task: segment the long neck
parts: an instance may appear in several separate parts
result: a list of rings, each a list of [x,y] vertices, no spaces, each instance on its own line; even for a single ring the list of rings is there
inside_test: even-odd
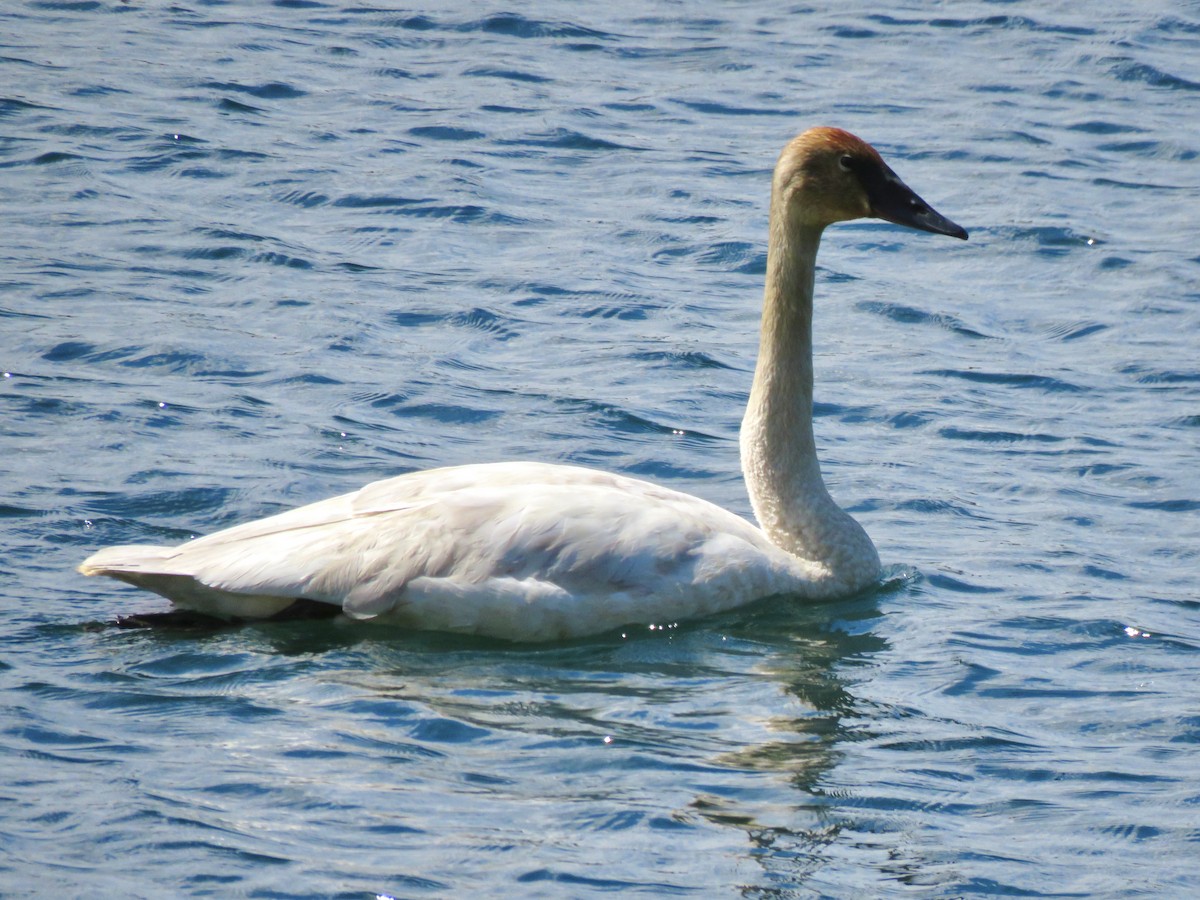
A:
[[[825,568],[829,579],[844,587],[857,588],[878,576],[878,555],[863,529],[831,500],[822,479],[813,434],[812,318],[815,265],[822,227],[788,223],[784,209],[772,209],[760,347],[754,380],[741,432],[742,467],[753,509],[765,534],[777,545],[792,554]]]

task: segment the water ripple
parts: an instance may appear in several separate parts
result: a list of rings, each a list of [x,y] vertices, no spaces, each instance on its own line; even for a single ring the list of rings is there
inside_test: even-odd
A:
[[[697,896],[1188,896],[1194,892],[1195,702],[1197,511],[1195,140],[1184,101],[1195,95],[1200,23],[1187,9],[1147,5],[780,8],[758,0],[709,8],[545,5],[528,12],[442,7],[423,13],[299,0],[247,7],[50,0],[7,7],[1,56],[0,447],[5,552],[0,560],[0,750],[6,761],[0,875],[6,893],[20,895],[591,896],[616,892]],[[834,604],[778,598],[721,616],[539,648],[315,622],[146,634],[107,626],[117,615],[163,608],[157,597],[75,575],[79,560],[104,543],[176,542],[419,467],[515,457],[581,462],[664,481],[749,515],[735,437],[755,360],[771,161],[790,133],[812,123],[841,124],[873,141],[916,190],[973,232],[966,245],[865,222],[828,229],[817,275],[815,432],[831,494],[865,524],[887,567],[879,588]]]

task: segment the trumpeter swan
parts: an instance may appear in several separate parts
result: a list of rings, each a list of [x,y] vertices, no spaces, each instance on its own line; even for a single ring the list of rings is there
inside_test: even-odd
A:
[[[263,619],[314,608],[421,629],[463,632],[524,642],[580,637],[632,624],[669,623],[710,614],[775,594],[814,599],[853,595],[877,581],[881,570],[876,549],[860,525],[832,501],[821,478],[812,429],[812,315],[815,261],[823,229],[834,222],[870,217],[965,240],[967,232],[932,209],[898,178],[871,146],[839,128],[813,128],[793,139],[783,150],[774,169],[760,351],[740,438],[744,479],[761,528],[705,500],[643,481],[581,467],[525,462],[469,465],[412,473],[372,483],[354,492],[222,531],[176,547],[118,546],[96,552],[79,567],[85,575],[108,575],[166,596],[179,609],[225,618]]]

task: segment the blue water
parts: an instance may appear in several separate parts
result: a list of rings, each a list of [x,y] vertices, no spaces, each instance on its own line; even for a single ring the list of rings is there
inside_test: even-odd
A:
[[[1196,896],[1200,891],[1200,69],[1200,8],[1194,3],[830,3],[834,11],[766,3],[445,4],[405,11],[323,2],[83,2],[10,2],[0,13],[0,892],[6,896],[535,897]],[[967,244],[865,221],[831,228],[822,248],[817,319],[818,438],[831,491],[872,533],[889,573],[877,592],[813,607],[762,605],[714,620],[534,649],[325,623],[256,626],[206,634],[129,632],[102,627],[117,614],[165,608],[161,599],[73,572],[82,557],[109,543],[178,541],[418,467],[521,457],[591,464],[658,480],[747,513],[735,437],[754,362],[770,167],[785,140],[810,124],[839,124],[873,142],[917,192],[972,232]]]

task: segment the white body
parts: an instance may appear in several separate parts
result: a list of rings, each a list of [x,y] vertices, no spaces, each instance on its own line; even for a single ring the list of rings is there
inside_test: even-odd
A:
[[[87,565],[173,598],[179,606],[213,615],[259,618],[279,613],[299,597],[336,604],[355,619],[377,618],[416,628],[481,634],[513,640],[553,640],[597,633],[632,623],[669,623],[734,607],[753,598],[798,590],[813,598],[838,593],[828,573],[777,548],[751,523],[704,500],[633,479],[583,468],[534,463],[502,463],[430,470],[376,482],[360,490],[200,538],[179,547],[116,547],[95,554]]]

